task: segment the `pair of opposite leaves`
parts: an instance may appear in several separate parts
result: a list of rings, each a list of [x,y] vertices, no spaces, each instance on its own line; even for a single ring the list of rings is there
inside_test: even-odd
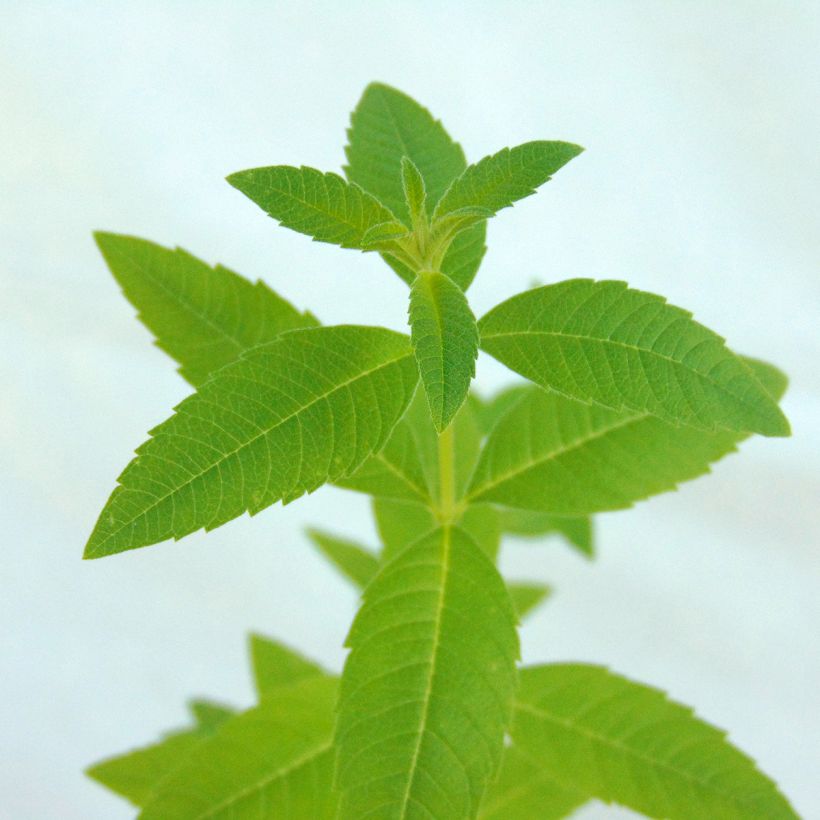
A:
[[[771,378],[771,370],[742,360],[726,348],[722,339],[658,296],[629,289],[624,283],[573,280],[529,291],[505,301],[476,324],[463,293],[483,257],[485,220],[474,215],[494,212],[529,194],[580,149],[567,143],[537,142],[502,151],[468,168],[460,148],[424,109],[383,86],[371,86],[354,114],[348,150],[348,181],[307,168],[271,167],[232,174],[230,181],[286,225],[321,240],[369,250],[364,237],[383,224],[415,222],[425,207],[433,212],[427,231],[458,214],[459,228],[444,252],[440,269],[416,277],[411,284],[411,339],[385,329],[347,326],[320,328],[311,314],[301,314],[261,285],[251,286],[222,267],[212,270],[183,252],[169,252],[135,239],[104,234],[97,239],[114,273],[163,347],[182,362],[182,372],[200,389],[137,450],[137,458],[125,469],[88,542],[86,557],[96,557],[218,526],[246,511],[254,513],[280,499],[287,502],[326,483],[352,475],[372,454],[380,452],[405,410],[420,374],[437,428],[448,422],[466,397],[478,345],[518,373],[553,392],[530,399],[530,410],[561,412],[561,396],[586,403],[583,411],[573,408],[573,426],[556,425],[548,438],[539,424],[532,429],[542,453],[575,453],[583,442],[610,432],[639,445],[623,457],[645,457],[646,427],[656,436],[675,439],[674,429],[690,428],[693,441],[707,442],[696,433],[721,429],[734,441],[748,433],[787,435],[788,424],[761,379]],[[656,461],[664,476],[602,499],[589,508],[587,486],[579,486],[575,500],[551,511],[571,515],[618,508],[705,471],[711,459],[699,456],[676,476],[662,456]],[[522,488],[534,491],[532,465],[518,466],[474,489],[474,498],[527,507],[533,502],[519,498]],[[391,240],[377,245],[402,277],[415,275],[391,254]],[[410,160],[417,173],[415,195],[402,172]],[[512,445],[507,441],[491,448],[496,465]],[[595,463],[618,467],[593,452]]]

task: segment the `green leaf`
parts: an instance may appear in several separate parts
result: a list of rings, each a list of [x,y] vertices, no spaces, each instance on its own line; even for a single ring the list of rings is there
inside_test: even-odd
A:
[[[747,366],[725,346],[723,338],[692,320],[691,313],[667,304],[662,297],[629,288],[624,282],[575,279],[521,293],[496,307],[479,321],[483,349],[515,371],[537,383],[572,398],[620,410],[625,409],[648,412],[672,423],[689,425],[708,430],[719,428],[778,436],[790,434],[786,418]]]
[[[534,538],[555,533],[562,535],[568,543],[589,559],[594,556],[592,534],[592,520],[588,517],[562,517],[531,510],[508,508],[500,508],[498,512],[500,520],[500,527],[504,532],[521,537]]]
[[[392,560],[411,544],[422,536],[434,530],[438,525],[431,509],[426,505],[387,498],[375,497],[372,502],[372,508],[379,536],[383,544],[382,559],[385,562]]]
[[[441,270],[458,284],[461,289],[466,291],[473,280],[480,266],[487,249],[486,244],[486,222],[482,222],[463,231],[455,236],[447,250],[441,265]]]
[[[221,369],[193,395],[177,406],[175,415],[151,432],[152,438],[140,447],[101,514],[86,549],[86,557],[93,558],[184,536],[200,528],[212,529],[248,511],[254,514],[278,500],[290,501],[328,482],[350,474],[383,446],[411,398],[418,375],[406,337],[385,329],[348,326],[295,330],[244,354],[238,361]]]
[[[437,205],[434,215],[434,221],[441,219],[453,212],[468,207],[480,207],[495,213],[521,199],[535,193],[535,189],[550,179],[553,174],[583,150],[579,146],[564,142],[534,141],[512,148],[506,148],[468,167],[452,184]]]
[[[623,509],[649,496],[675,488],[678,484],[709,472],[709,465],[732,451],[749,434],[724,431],[710,433],[691,427],[674,427],[647,413],[618,412],[593,405],[587,405],[533,387],[498,422],[484,447],[467,496],[474,501],[489,501],[513,507],[546,512],[561,516],[579,516],[601,511]],[[767,378],[767,371],[749,359],[749,365],[760,378]]]
[[[127,799],[136,806],[143,806],[150,800],[160,782],[181,763],[190,752],[215,733],[220,726],[234,714],[232,709],[202,700],[191,702],[190,707],[197,723],[194,728],[168,733],[158,742],[100,762],[88,768],[86,774],[105,787]]]
[[[501,416],[527,392],[532,389],[532,385],[525,383],[519,383],[502,389],[493,395],[485,399],[474,392],[470,394],[469,400],[473,408],[473,412],[482,435],[488,434]]]
[[[279,688],[291,686],[311,678],[326,675],[325,671],[319,666],[280,642],[255,634],[250,634],[250,652],[255,688],[260,698]]]
[[[384,448],[366,461],[362,466],[351,475],[340,479],[335,482],[338,486],[370,494],[374,496],[400,499],[428,503],[430,498],[423,467],[419,457],[417,441],[406,415],[395,427],[391,436]]]
[[[514,746],[509,746],[505,749],[501,770],[498,777],[489,789],[479,813],[479,820],[556,820],[569,816],[574,810],[587,802],[587,796],[561,786],[539,765]]]
[[[377,572],[379,564],[378,558],[370,551],[355,542],[314,529],[307,529],[307,535],[319,549],[342,574],[352,581],[356,587],[362,589],[370,582]]]
[[[367,249],[363,238],[370,229],[383,223],[394,222],[396,217],[376,199],[358,186],[347,182],[341,177],[332,173],[324,173],[309,167],[273,166],[240,171],[227,177],[227,181],[257,204],[270,216],[286,227],[312,237],[316,240],[351,248]]]
[[[551,587],[544,585],[519,582],[509,582],[507,586],[516,612],[519,618],[523,619],[529,614],[552,593]]]
[[[276,696],[263,700],[260,705],[226,722],[215,735],[190,751],[182,764],[161,782],[157,791],[140,816],[144,820],[200,820],[205,817],[218,820],[270,817],[310,818],[314,820],[333,820],[337,807],[337,795],[332,791],[333,773],[332,733],[337,682],[333,678],[322,676],[307,679],[276,691]]]
[[[401,169],[402,158],[407,157],[417,168],[424,182],[428,207],[432,210],[449,185],[467,166],[461,147],[451,139],[441,124],[424,108],[404,93],[381,83],[373,83],[368,86],[352,115],[345,151],[348,163],[345,169],[347,177],[377,198],[400,218],[409,222],[410,216],[406,202]]]
[[[486,555],[460,529],[443,527],[422,538],[385,566],[364,593],[364,603],[351,628],[347,643],[351,648],[342,679],[336,737],[338,753],[337,782],[342,793],[340,818],[431,816],[443,820],[475,816],[484,791],[498,767],[516,679],[515,663],[518,653],[514,611],[504,584]]]
[[[154,335],[158,346],[181,364],[179,371],[194,387],[202,384],[210,373],[235,360],[247,349],[272,340],[283,331],[317,325],[318,321],[309,313],[301,313],[260,281],[253,283],[220,265],[213,268],[180,248],[168,249],[148,241],[128,236],[99,232],[93,235],[108,266],[127,298],[138,311],[138,317]]]
[[[668,700],[664,693],[613,674],[604,668],[579,664],[557,664],[523,669],[511,732],[515,745],[528,755],[536,765],[571,790],[634,809],[649,816],[685,820],[693,818],[793,818],[797,816],[777,790],[776,786],[756,768],[752,760],[728,743],[725,734],[695,717],[690,709]]]
[[[368,229],[365,233],[362,239],[362,246],[367,249],[379,249],[384,245],[389,246],[393,240],[404,238],[410,233],[407,227],[400,222],[396,221],[391,221],[378,224]]]
[[[478,351],[478,332],[475,320],[464,293],[450,278],[440,272],[420,272],[413,285],[410,296],[409,319],[412,343],[427,396],[434,425],[439,432],[446,428],[464,401],[475,372],[475,361]]]
[[[426,190],[424,180],[419,170],[409,157],[403,156],[401,162],[402,184],[406,203],[411,225],[415,227],[422,224],[426,224]]]

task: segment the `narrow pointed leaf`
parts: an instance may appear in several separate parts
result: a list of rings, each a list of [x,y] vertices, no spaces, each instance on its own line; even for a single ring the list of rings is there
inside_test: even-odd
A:
[[[480,820],[546,820],[559,820],[568,816],[587,801],[586,795],[567,788],[557,783],[542,766],[532,760],[514,746],[505,747],[501,770],[497,779],[490,787],[479,813]]]
[[[391,221],[377,224],[367,230],[363,236],[361,245],[365,248],[371,248],[379,249],[384,243],[388,244],[394,240],[402,238],[409,234],[409,230],[404,224],[397,221]]]
[[[474,317],[463,291],[447,276],[438,272],[421,272],[411,288],[409,314],[411,338],[434,424],[439,432],[446,428],[464,401],[475,372],[475,361],[478,351],[478,333]]]
[[[128,236],[98,232],[95,239],[112,273],[128,299],[138,312],[138,317],[155,336],[157,345],[180,363],[180,374],[195,386],[202,384],[210,373],[235,360],[247,349],[272,340],[283,331],[319,324],[311,314],[300,312],[260,281],[253,283],[219,264],[213,268],[180,248],[169,249],[148,241]]]
[[[321,667],[282,643],[257,634],[251,634],[250,639],[251,662],[255,687],[260,698],[279,688],[288,687],[305,680],[327,674]]]
[[[555,533],[560,535],[583,555],[589,558],[594,556],[592,533],[592,520],[588,517],[565,517],[529,510],[509,508],[500,508],[498,512],[502,531],[509,534],[527,538],[536,538]]]
[[[694,321],[689,312],[667,304],[663,297],[628,288],[624,282],[575,279],[522,293],[497,306],[479,321],[483,349],[526,378],[569,397],[618,410],[645,411],[674,424],[685,424],[707,430],[719,428],[778,436],[789,434],[788,421],[749,368],[725,346],[723,338]]]
[[[647,413],[618,412],[593,405],[587,405],[533,387],[499,420],[487,442],[475,471],[469,493],[470,499],[565,516],[580,516],[601,511],[623,509],[651,495],[674,489],[678,484],[709,472],[710,464],[731,453],[748,434],[727,431],[707,432],[691,427],[674,427]],[[760,379],[769,379],[773,368],[747,360]],[[771,387],[783,386],[780,378]]]
[[[409,158],[418,169],[426,187],[428,207],[432,209],[448,186],[467,167],[462,148],[451,139],[441,124],[424,108],[404,93],[381,83],[374,83],[368,86],[352,115],[348,136],[349,142],[345,149],[348,164],[345,169],[347,177],[377,198],[400,218],[409,219],[402,178],[401,163],[403,157]]]
[[[523,619],[545,600],[550,595],[552,591],[550,587],[545,585],[519,582],[509,582],[508,588],[515,610],[519,618]]]
[[[410,218],[411,224],[415,226],[426,220],[426,190],[424,180],[418,168],[409,157],[403,156],[401,162],[402,184],[408,213]]]
[[[336,741],[338,751],[337,782],[343,794],[339,818],[432,816],[440,820],[474,817],[484,792],[498,767],[516,678],[515,662],[518,655],[515,617],[507,591],[491,562],[467,535],[457,528],[445,527],[416,542],[384,568],[365,591],[364,603],[352,626],[347,643],[351,648],[341,683]]]
[[[194,394],[177,407],[175,415],[158,427],[120,477],[119,484],[101,514],[86,549],[86,557],[94,558],[183,536],[201,528],[212,529],[248,511],[254,514],[278,500],[290,501],[330,481],[353,473],[367,458],[383,446],[413,395],[417,374],[406,337],[385,329],[342,326],[292,331],[243,355],[238,361],[220,370]]]
[[[358,588],[362,589],[370,582],[377,572],[379,564],[378,558],[370,551],[355,542],[314,529],[309,529],[307,533],[311,540],[331,563]]]
[[[286,227],[312,237],[318,241],[339,245],[343,247],[365,249],[364,236],[374,226],[395,221],[395,216],[377,200],[357,185],[346,182],[342,177],[332,173],[324,173],[309,167],[273,166],[240,171],[229,176],[227,181],[257,204],[270,216]]]
[[[583,150],[579,146],[564,142],[534,141],[512,148],[506,148],[468,167],[452,184],[436,206],[434,220],[440,219],[457,210],[469,207],[483,208],[495,213],[534,193],[535,189],[550,179],[552,175]]]
[[[285,817],[330,820],[336,815],[337,798],[332,789],[333,773],[332,732],[337,683],[335,679],[323,676],[309,679],[277,691],[277,695],[225,723],[216,734],[192,750],[179,768],[162,781],[156,793],[140,815],[141,820],[235,820],[265,817]]]
[[[726,741],[725,733],[698,719],[691,710],[668,699],[664,693],[613,674],[604,668],[579,664],[558,664],[523,669],[511,733],[515,744],[536,764],[568,788],[606,801],[618,803],[649,816],[685,820],[693,818],[793,818],[798,817],[770,780],[756,768],[753,761]]]

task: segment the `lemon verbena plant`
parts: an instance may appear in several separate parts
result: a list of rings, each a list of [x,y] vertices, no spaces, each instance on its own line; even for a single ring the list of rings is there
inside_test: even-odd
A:
[[[467,293],[485,252],[486,222],[545,183],[583,149],[565,141],[532,141],[468,164],[461,148],[427,110],[396,89],[373,83],[352,114],[344,177],[306,167],[274,166],[235,172],[227,181],[282,225],[323,242],[379,255],[408,286],[409,335],[371,326],[327,326],[267,287],[187,253],[128,236],[99,232],[96,242],[125,295],[194,391],[155,429],[120,476],[86,546],[85,557],[97,558],[185,536],[300,497],[328,483],[370,495],[382,545],[377,552],[327,531],[310,530],[312,542],[362,591],[361,606],[348,634],[349,656],[337,677],[282,644],[254,635],[250,642],[259,703],[244,712],[205,700],[191,702],[192,724],[155,743],[90,767],[90,776],[132,802],[150,820],[209,818],[559,819],[593,799],[617,803],[649,816],[669,818],[788,818],[796,815],[773,783],[720,732],[659,691],[598,666],[570,662],[520,667],[517,623],[549,594],[544,585],[503,580],[495,564],[502,536],[556,534],[575,550],[592,555],[592,514],[621,509],[700,475],[750,435],[786,436],[790,427],[778,405],[787,381],[773,365],[739,355],[686,311],[619,281],[572,279],[518,293],[476,320]],[[490,398],[470,392],[479,350],[523,378]]]

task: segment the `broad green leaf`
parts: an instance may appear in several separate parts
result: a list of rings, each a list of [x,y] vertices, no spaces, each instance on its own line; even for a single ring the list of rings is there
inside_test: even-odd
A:
[[[355,542],[314,529],[309,529],[307,533],[311,540],[339,571],[350,580],[359,588],[363,588],[372,580],[378,569],[379,563],[378,559],[372,552]]]
[[[534,388],[509,409],[493,429],[476,468],[468,496],[472,501],[490,501],[508,506],[551,513],[560,516],[580,516],[601,511],[623,509],[646,497],[675,488],[678,484],[708,472],[711,463],[734,451],[747,434],[727,431],[707,432],[691,427],[674,427],[647,413],[619,412],[594,405],[588,405]],[[771,379],[773,368],[746,360],[759,379]],[[772,390],[784,383],[779,373],[776,384],[771,383]]]
[[[194,728],[168,733],[158,742],[100,762],[88,768],[86,774],[110,790],[124,797],[137,806],[143,806],[150,800],[160,782],[179,766],[188,754],[214,733],[234,713],[230,709],[203,701],[195,701],[190,706],[197,723]]]
[[[579,664],[557,664],[523,669],[511,732],[515,745],[534,763],[567,788],[610,802],[616,802],[650,816],[684,820],[695,818],[765,818],[771,820],[797,817],[774,784],[756,768],[752,760],[727,742],[724,733],[695,717],[690,709],[668,700],[664,693],[613,674],[604,668]]]
[[[504,584],[491,562],[470,538],[458,528],[443,527],[416,542],[383,568],[365,592],[363,605],[346,640],[351,649],[342,678],[336,736],[338,785],[342,794],[339,818],[431,816],[441,820],[475,817],[484,791],[498,768],[515,685],[518,650],[514,611]]]
[[[551,587],[543,585],[519,582],[511,582],[507,585],[517,616],[522,619],[530,613],[552,593]]]
[[[311,818],[317,820],[333,820],[337,807],[337,797],[332,788],[333,778],[332,734],[337,683],[334,678],[323,676],[310,678],[278,690],[275,697],[267,698],[258,706],[226,722],[216,734],[190,751],[180,766],[163,780],[140,816],[144,820],[248,820],[269,817]]]
[[[501,769],[498,777],[490,787],[479,812],[479,820],[557,820],[568,816],[588,800],[584,794],[566,788],[558,784],[543,767],[529,758],[515,746],[507,746],[505,750]]]
[[[437,205],[434,215],[434,220],[442,219],[452,212],[469,207],[481,207],[495,213],[521,199],[535,193],[535,189],[550,179],[553,174],[583,150],[579,146],[564,142],[534,141],[512,148],[506,148],[468,167],[450,186]]]
[[[478,333],[475,320],[464,293],[450,278],[440,272],[420,272],[411,288],[409,314],[412,342],[429,405],[434,425],[439,432],[446,428],[464,401],[475,372],[475,361],[478,351]]]
[[[175,415],[151,432],[152,437],[140,447],[101,514],[86,549],[86,557],[94,558],[182,536],[201,528],[212,529],[248,511],[254,514],[278,500],[288,502],[328,482],[350,474],[383,446],[411,398],[418,375],[406,337],[385,329],[347,326],[295,330],[244,354],[238,361],[219,370],[193,395],[177,406]]]
[[[342,177],[332,173],[324,173],[309,167],[272,166],[241,171],[230,175],[226,180],[257,204],[270,216],[286,227],[312,237],[316,240],[351,248],[365,249],[364,236],[373,226],[395,221],[395,216],[377,200],[357,185],[346,182]]]
[[[501,528],[503,532],[522,537],[533,538],[555,533],[562,535],[570,545],[589,558],[594,556],[592,533],[592,520],[588,517],[562,517],[531,510],[508,508],[500,508],[498,512]]]
[[[250,653],[255,687],[260,698],[279,688],[288,687],[305,680],[327,674],[321,667],[305,658],[294,650],[281,643],[257,634],[250,634]]]
[[[416,441],[410,421],[405,416],[396,426],[384,448],[366,461],[362,466],[351,475],[340,479],[335,482],[338,486],[370,494],[375,496],[429,503],[430,496]]]
[[[615,409],[647,412],[674,424],[684,424],[707,430],[722,428],[777,436],[790,434],[786,418],[748,367],[725,346],[723,338],[694,321],[689,312],[667,304],[663,297],[628,288],[624,282],[575,279],[524,292],[495,307],[479,321],[482,348],[515,371],[541,385],[575,399]]]
[[[345,169],[347,177],[377,198],[399,217],[410,222],[402,180],[401,165],[403,156],[409,158],[417,168],[425,184],[428,208],[432,210],[448,186],[467,167],[462,148],[451,139],[441,124],[424,108],[404,93],[381,83],[373,83],[368,86],[352,115],[345,151],[348,163]]]
[[[253,283],[220,265],[213,268],[180,248],[168,249],[148,241],[128,236],[99,232],[94,237],[111,271],[127,298],[138,311],[138,317],[154,335],[158,346],[180,363],[179,373],[196,387],[202,384],[210,373],[235,360],[247,349],[272,340],[284,331],[318,325],[317,320],[309,313],[301,313],[260,281]]]
[[[379,536],[382,542],[382,560],[387,563],[401,553],[409,545],[436,528],[438,524],[429,506],[412,502],[377,497],[372,500],[372,508]]]

